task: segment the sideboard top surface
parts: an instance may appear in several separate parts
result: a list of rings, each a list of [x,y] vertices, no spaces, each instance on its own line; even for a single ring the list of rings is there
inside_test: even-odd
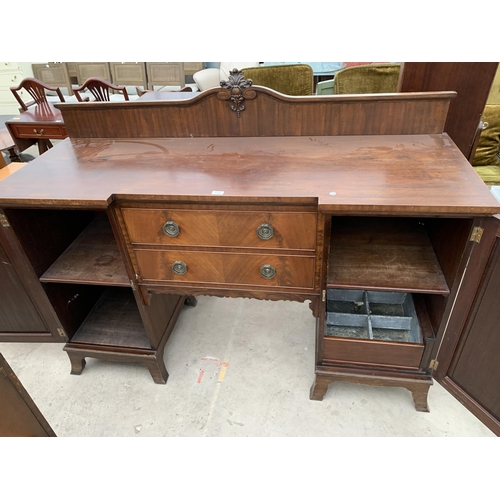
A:
[[[66,139],[0,184],[0,206],[106,207],[114,200],[137,200],[223,202],[289,202],[319,204],[320,209],[328,212],[348,214],[421,214],[458,216],[495,214],[500,212],[500,205],[446,133],[425,135],[328,136],[306,137],[240,137],[117,139]]]

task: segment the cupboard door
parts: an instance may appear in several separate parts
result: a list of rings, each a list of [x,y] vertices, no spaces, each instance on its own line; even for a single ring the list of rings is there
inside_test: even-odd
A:
[[[17,272],[0,244],[0,342],[3,334],[13,333],[17,334],[27,333],[46,332],[47,328],[41,318],[31,300]]]
[[[444,337],[444,342],[457,343],[451,354],[445,347],[442,357],[438,357],[439,365],[434,377],[479,419],[495,433],[500,435],[500,318],[498,299],[500,295],[500,230],[498,219],[495,237],[489,256],[476,293],[472,293],[473,302],[465,324],[456,341],[451,334]]]
[[[12,370],[2,355],[0,353],[0,407],[3,409],[0,417],[0,437],[55,437],[56,435]]]

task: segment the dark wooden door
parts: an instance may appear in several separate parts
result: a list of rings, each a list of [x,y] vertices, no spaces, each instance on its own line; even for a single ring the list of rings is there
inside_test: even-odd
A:
[[[471,158],[474,153],[475,141],[481,116],[498,66],[498,62],[405,62],[402,66],[400,74],[399,87],[400,92],[440,91],[445,90],[453,90],[457,92],[457,96],[450,104],[448,115],[444,129],[467,158]]]
[[[489,236],[485,228],[483,248],[471,256],[469,267],[475,276],[468,275],[464,281],[463,293],[470,294],[473,300],[462,328],[456,330],[452,327],[444,336],[441,349],[438,355],[438,367],[434,374],[437,381],[453,395],[480,420],[496,434],[500,436],[500,250],[500,221],[495,218],[491,221]],[[478,287],[470,288],[471,280],[478,283]]]
[[[61,342],[68,339],[58,333],[59,324],[54,319],[55,315],[31,264],[20,246],[15,234],[4,214],[0,210],[0,342]]]
[[[2,334],[13,333],[34,333],[47,331],[47,328],[41,318],[31,300],[16,270],[0,242],[0,342],[2,338]]]
[[[56,435],[12,370],[2,355],[0,353],[0,437],[55,437]]]

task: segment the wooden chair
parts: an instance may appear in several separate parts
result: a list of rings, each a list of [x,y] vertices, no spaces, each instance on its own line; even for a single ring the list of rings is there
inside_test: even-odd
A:
[[[46,93],[46,91],[56,92],[61,102],[66,102],[59,87],[54,87],[47,85],[40,81],[34,78],[27,77],[23,79],[18,87],[11,87],[10,89],[20,106],[22,111],[27,111],[29,106],[34,105],[48,104]],[[18,93],[22,89],[26,90],[33,100],[25,103]]]
[[[110,101],[110,90],[121,91],[126,101],[129,101],[129,97],[125,86],[118,86],[100,78],[90,78],[86,80],[82,86],[73,89],[75,96],[79,102],[89,102],[89,97],[82,97],[79,93],[86,90],[90,90],[96,101]]]

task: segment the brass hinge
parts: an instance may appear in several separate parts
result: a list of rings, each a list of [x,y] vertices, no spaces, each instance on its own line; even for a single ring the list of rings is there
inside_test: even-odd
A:
[[[430,369],[434,370],[437,369],[439,362],[437,360],[433,359],[430,361],[429,368]]]
[[[57,330],[58,334],[62,337],[66,337],[66,335],[63,329],[59,328],[57,328]]]
[[[325,302],[326,300],[326,290],[323,290],[322,293],[322,302]]]
[[[10,225],[5,215],[4,214],[0,214],[0,222],[3,227],[10,227]]]
[[[0,367],[0,372],[4,377],[8,377],[8,376],[4,370],[4,368],[2,367]]]
[[[484,229],[482,227],[476,226],[478,227],[474,227],[471,235],[470,240],[471,241],[478,243],[482,240],[481,239]]]

